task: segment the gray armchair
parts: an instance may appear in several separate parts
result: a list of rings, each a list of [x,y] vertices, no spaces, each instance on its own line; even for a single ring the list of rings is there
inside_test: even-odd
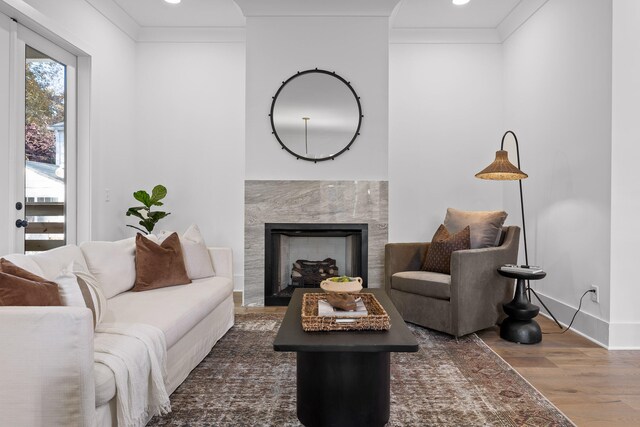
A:
[[[504,317],[502,304],[510,301],[513,296],[513,280],[500,276],[495,269],[504,264],[513,264],[517,262],[520,228],[515,226],[503,227],[500,245],[496,247],[456,251],[451,254],[451,275],[421,271],[430,243],[390,243],[385,246],[385,290],[404,319],[406,321],[453,335],[459,337],[494,325]]]

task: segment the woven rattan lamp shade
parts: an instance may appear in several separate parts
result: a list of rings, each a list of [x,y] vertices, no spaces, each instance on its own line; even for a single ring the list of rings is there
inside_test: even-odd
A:
[[[497,151],[495,160],[487,167],[475,175],[476,178],[491,180],[519,180],[527,178],[527,174],[523,172],[509,161],[508,156],[508,152],[504,150]]]

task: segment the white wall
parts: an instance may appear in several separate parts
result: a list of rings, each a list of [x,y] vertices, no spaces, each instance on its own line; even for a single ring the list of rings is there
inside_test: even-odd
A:
[[[247,21],[246,96],[246,180],[282,179],[353,180],[386,180],[388,175],[387,161],[388,141],[388,17],[248,17]],[[350,82],[361,99],[364,117],[361,132],[349,151],[331,161],[315,163],[299,160],[280,148],[272,132],[268,116],[272,99],[282,82],[297,72],[315,67],[335,72]]]
[[[392,44],[390,51],[389,183],[390,213],[389,241],[429,241],[439,225],[443,222],[447,207],[469,210],[502,210],[502,183],[478,180],[473,176],[491,162],[499,145],[503,124],[502,52],[500,44]],[[508,209],[508,223],[519,224],[519,209]]]
[[[56,22],[62,28],[84,42],[90,51],[92,64],[91,83],[91,152],[92,222],[92,240],[112,240],[124,237],[127,232],[124,213],[130,203],[131,193],[129,189],[134,183],[137,173],[132,148],[135,144],[134,102],[135,84],[135,42],[83,0],[26,0],[25,2]],[[110,203],[105,201],[105,189],[111,189]]]
[[[529,262],[543,266],[549,275],[534,286],[549,299],[550,307],[563,323],[568,323],[581,295],[593,284],[600,286],[600,304],[592,303],[587,295],[582,309],[589,315],[580,315],[576,322],[577,329],[606,345],[608,341],[607,323],[610,317],[610,268],[611,114],[611,1],[593,0],[565,0],[548,2],[504,43],[505,127],[515,131],[520,141],[522,168],[530,177],[523,182],[529,242]],[[519,204],[517,186],[505,189],[505,203],[510,212],[516,212]]]
[[[9,118],[10,65],[9,61],[10,47],[10,19],[5,15],[0,12],[0,129],[0,170],[2,174],[0,178],[0,200],[4,201],[0,209],[0,223],[7,224],[11,222],[15,216],[15,211],[12,206],[15,201],[9,200],[9,191],[8,184],[10,181],[8,174],[9,168]],[[7,227],[0,227],[2,234],[0,237],[0,253],[5,254],[13,252],[12,242],[14,229]]]
[[[159,229],[177,230],[182,232],[192,223],[198,224],[208,245],[232,247],[234,253],[235,289],[242,289],[242,276],[244,261],[244,79],[245,48],[243,43],[139,43],[137,51],[135,106],[136,138],[131,155],[135,156],[137,163],[135,178],[129,181],[124,189],[128,196],[127,202],[133,205],[132,192],[138,189],[150,190],[155,184],[163,184],[169,189],[164,208],[172,214],[160,222]],[[136,224],[132,218],[129,223]]]
[[[637,280],[635,268],[640,258],[640,246],[637,241],[640,234],[640,222],[637,217],[640,210],[640,172],[638,168],[640,127],[638,116],[638,102],[640,96],[640,4],[637,0],[616,0],[613,4],[613,85],[612,118],[611,199],[611,309],[610,347],[640,347],[640,311],[637,307]]]

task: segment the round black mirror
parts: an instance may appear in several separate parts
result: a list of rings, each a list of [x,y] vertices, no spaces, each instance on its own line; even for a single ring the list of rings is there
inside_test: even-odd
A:
[[[359,98],[349,82],[334,72],[317,69],[313,69],[296,73],[282,84],[273,99],[269,116],[274,135],[282,147],[296,158],[315,162],[333,159],[349,149],[359,134],[363,115]]]

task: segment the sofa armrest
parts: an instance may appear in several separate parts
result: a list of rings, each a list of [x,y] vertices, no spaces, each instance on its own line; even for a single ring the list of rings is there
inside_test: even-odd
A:
[[[387,293],[389,293],[391,282],[391,276],[397,272],[408,271],[416,271],[421,269],[424,259],[430,243],[418,242],[413,243],[389,243],[385,245],[385,261],[384,286]]]
[[[497,247],[456,251],[451,254],[451,294],[453,323],[458,322],[459,336],[477,330],[476,324],[494,324],[495,320],[502,316],[502,303],[507,302],[513,297],[513,280],[500,276],[497,272],[498,267],[505,264],[512,264],[517,262],[519,235],[519,227],[509,227],[510,229],[502,245]]]
[[[231,279],[233,283],[233,257],[231,248],[221,247],[209,247],[208,249],[212,260],[214,269],[216,276],[225,277]]]
[[[95,387],[94,372],[93,323],[91,311],[87,308],[71,307],[0,307],[0,376],[2,383],[0,390],[0,426],[90,426],[95,424]]]

